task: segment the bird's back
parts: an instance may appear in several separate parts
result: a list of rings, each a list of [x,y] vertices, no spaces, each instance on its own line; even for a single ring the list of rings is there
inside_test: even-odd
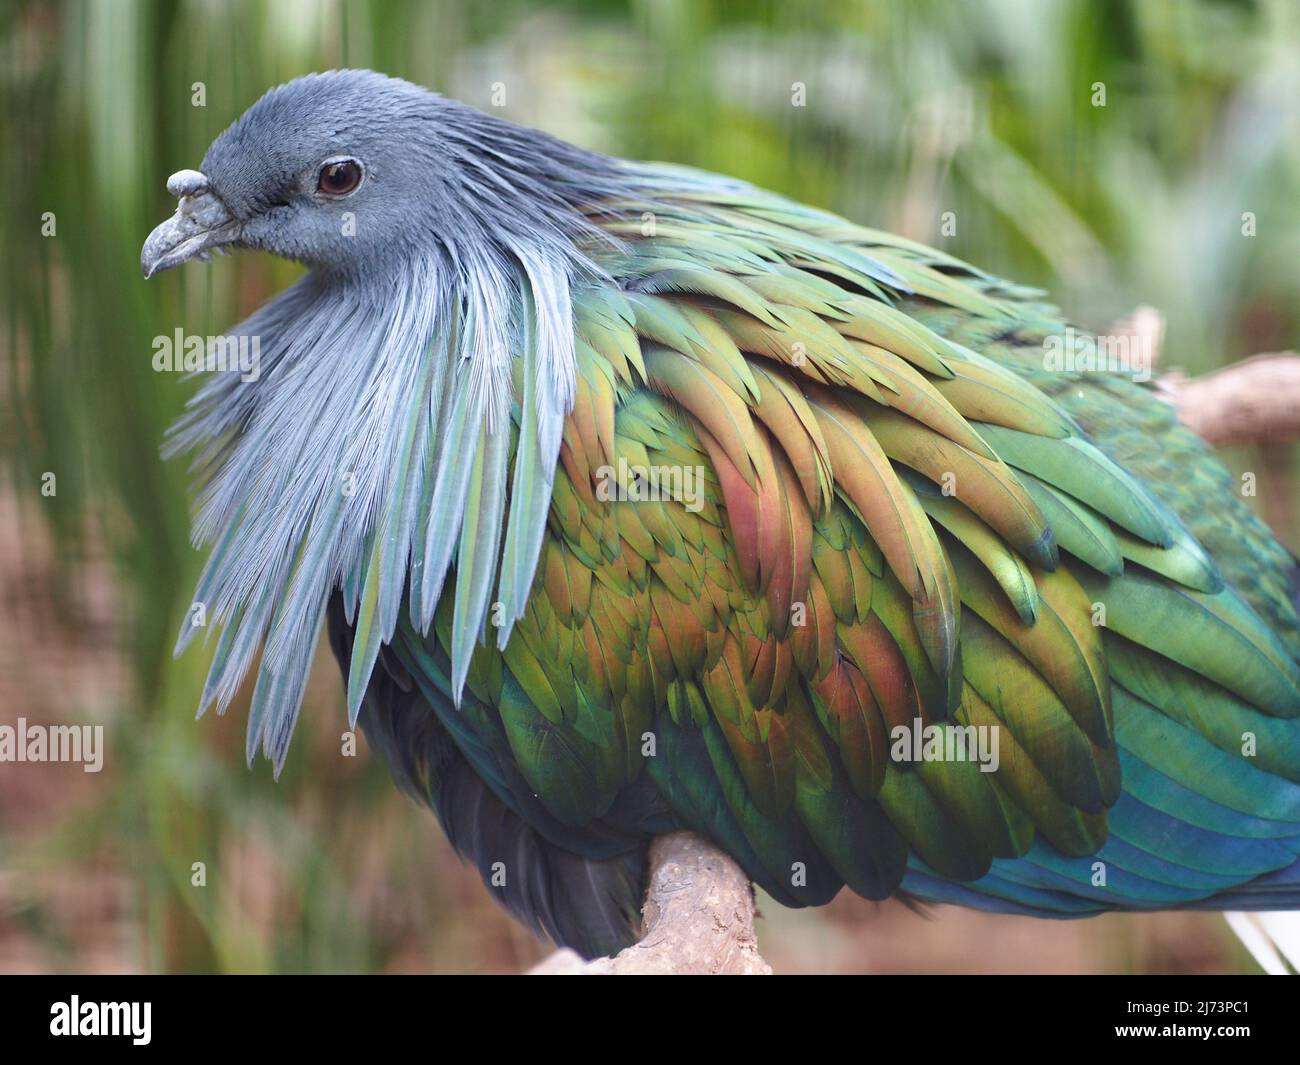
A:
[[[1099,372],[1075,357],[1086,343],[1032,293],[1006,285],[946,256],[720,178],[664,166],[631,169],[644,203],[589,202],[587,216],[621,244],[590,252],[607,274],[573,288],[577,395],[564,429],[539,564],[526,608],[501,652],[490,637],[473,652],[459,706],[453,668],[459,623],[454,582],[444,589],[427,635],[403,615],[370,684],[361,720],[407,786],[428,800],[495,892],[554,937],[594,954],[625,943],[635,920],[647,838],[676,825],[717,840],[774,898],[791,905],[822,904],[845,885],[872,899],[896,893],[1005,911],[1067,916],[1120,908],[1275,906],[1300,902],[1300,633],[1289,593],[1293,560],[1246,506],[1228,473],[1134,374]],[[347,674],[355,610],[342,593],[329,608],[335,648]]]

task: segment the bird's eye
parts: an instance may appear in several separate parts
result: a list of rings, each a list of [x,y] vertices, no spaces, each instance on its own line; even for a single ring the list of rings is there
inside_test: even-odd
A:
[[[318,192],[331,196],[339,197],[347,195],[354,191],[360,184],[363,176],[362,166],[357,160],[349,158],[327,160],[318,171]]]

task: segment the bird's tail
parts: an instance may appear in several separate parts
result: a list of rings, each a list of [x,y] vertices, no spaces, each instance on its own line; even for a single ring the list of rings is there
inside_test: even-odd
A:
[[[1240,895],[1233,903],[1250,907],[1249,912],[1242,910],[1225,911],[1224,915],[1229,926],[1265,972],[1271,975],[1300,975],[1300,911],[1280,908],[1295,905],[1296,892],[1300,886],[1300,861],[1286,868],[1252,882],[1230,896]],[[1300,614],[1300,559],[1296,559],[1289,575],[1289,593],[1293,605]],[[1277,906],[1277,910],[1268,910],[1268,906]]]
[[[1257,912],[1229,911],[1224,916],[1231,928],[1265,972],[1271,975],[1295,975],[1300,972],[1300,912]]]
[[[1288,865],[1226,892],[1218,898],[1229,926],[1264,970],[1272,975],[1291,975],[1300,973],[1300,909],[1300,863],[1299,859]]]

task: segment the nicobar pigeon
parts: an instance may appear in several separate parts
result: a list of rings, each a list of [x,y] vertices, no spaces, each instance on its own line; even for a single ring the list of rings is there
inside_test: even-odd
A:
[[[169,436],[170,452],[192,454],[198,480],[194,540],[212,548],[195,596],[219,634],[201,708],[224,710],[256,663],[246,749],[283,766],[322,624],[345,676],[347,713],[505,905],[540,932],[589,956],[613,953],[635,939],[650,838],[683,827],[712,839],[783,905],[822,905],[842,890],[1049,917],[1174,908],[1264,910],[1300,907],[1300,622],[1291,598],[1295,561],[1242,501],[1236,482],[1136,373],[1094,373],[1085,358],[1048,366],[1052,338],[1074,336],[1043,297],[934,250],[710,172],[601,156],[371,71],[308,75],[267,93],[212,144],[201,165],[169,180],[180,207],[143,245],[145,276],[224,248],[257,249],[307,265],[308,273],[230,332],[260,338],[260,375],[210,372]],[[996,734],[997,762],[961,755]],[[179,647],[210,628],[186,622]]]

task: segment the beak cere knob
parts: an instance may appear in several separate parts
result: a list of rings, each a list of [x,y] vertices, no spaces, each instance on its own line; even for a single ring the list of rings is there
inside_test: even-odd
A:
[[[206,260],[210,251],[222,251],[239,240],[240,227],[211,186],[207,177],[198,170],[182,170],[172,175],[167,182],[168,191],[180,200],[173,216],[154,229],[145,242],[141,255],[141,268],[146,279],[159,272],[196,258]]]
[[[166,185],[168,192],[177,198],[199,194],[208,189],[208,179],[203,173],[190,169],[185,169],[175,173],[168,178]]]

